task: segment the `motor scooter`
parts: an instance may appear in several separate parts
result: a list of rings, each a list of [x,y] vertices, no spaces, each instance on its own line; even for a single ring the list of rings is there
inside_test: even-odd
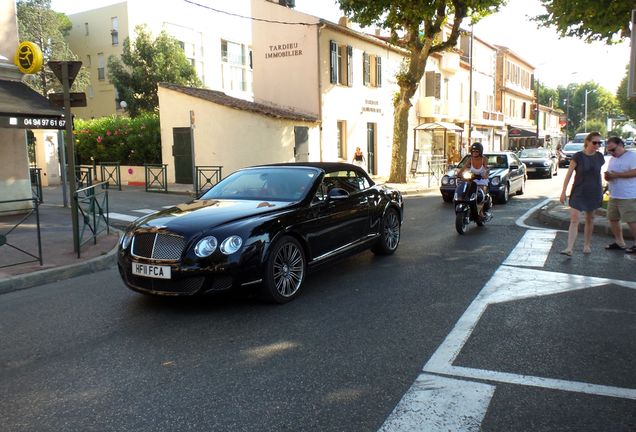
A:
[[[459,234],[464,234],[471,221],[474,221],[478,226],[482,226],[488,221],[492,219],[492,200],[490,194],[484,191],[475,181],[482,177],[469,171],[465,171],[462,175],[462,179],[458,178],[453,201],[455,206],[455,214],[456,212],[455,225],[456,229]]]

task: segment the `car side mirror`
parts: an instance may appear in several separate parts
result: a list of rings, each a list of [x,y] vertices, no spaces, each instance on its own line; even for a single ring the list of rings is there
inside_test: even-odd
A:
[[[349,193],[345,190],[341,188],[334,188],[329,191],[328,195],[328,199],[331,200],[340,200],[345,199],[349,197]]]
[[[515,164],[512,164],[508,167],[512,170],[520,169],[519,168],[519,166]]]

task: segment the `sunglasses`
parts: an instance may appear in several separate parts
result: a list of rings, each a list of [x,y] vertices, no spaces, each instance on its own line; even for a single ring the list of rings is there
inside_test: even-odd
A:
[[[592,141],[590,142],[594,145],[600,145],[601,143],[601,141]]]
[[[479,153],[479,150],[471,150],[472,153]]]

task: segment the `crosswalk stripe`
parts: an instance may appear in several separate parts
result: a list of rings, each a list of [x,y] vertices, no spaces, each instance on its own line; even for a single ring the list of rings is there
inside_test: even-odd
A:
[[[547,259],[557,232],[550,230],[532,230],[526,232],[519,242],[503,263],[504,265],[508,265],[524,267],[543,267]]]
[[[132,216],[124,214],[112,212],[109,212],[108,215],[109,219],[121,220],[124,221],[131,222],[139,218],[136,216]]]

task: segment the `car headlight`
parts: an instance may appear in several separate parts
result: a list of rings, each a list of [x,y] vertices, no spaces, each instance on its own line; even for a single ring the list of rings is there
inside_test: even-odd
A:
[[[456,179],[454,178],[450,178],[449,181],[450,185],[454,185],[456,183]]]
[[[212,236],[207,236],[198,241],[195,247],[194,251],[197,256],[201,258],[207,257],[213,253],[216,249],[218,244],[216,238]]]
[[[446,185],[449,184],[449,178],[446,174],[445,176],[443,176],[441,181],[442,185]]]
[[[544,164],[543,165],[546,167],[550,166],[551,164],[551,163],[546,161],[542,163]]]
[[[120,245],[123,250],[127,249],[131,242],[134,235],[135,234],[131,231],[126,231],[128,232],[125,232],[120,241]]]
[[[236,235],[232,235],[224,240],[221,244],[220,248],[221,252],[227,255],[233,254],[241,248],[243,242],[241,237]]]
[[[499,176],[495,176],[497,177],[493,177],[490,182],[491,184],[491,185],[495,186],[499,185],[501,180]]]

